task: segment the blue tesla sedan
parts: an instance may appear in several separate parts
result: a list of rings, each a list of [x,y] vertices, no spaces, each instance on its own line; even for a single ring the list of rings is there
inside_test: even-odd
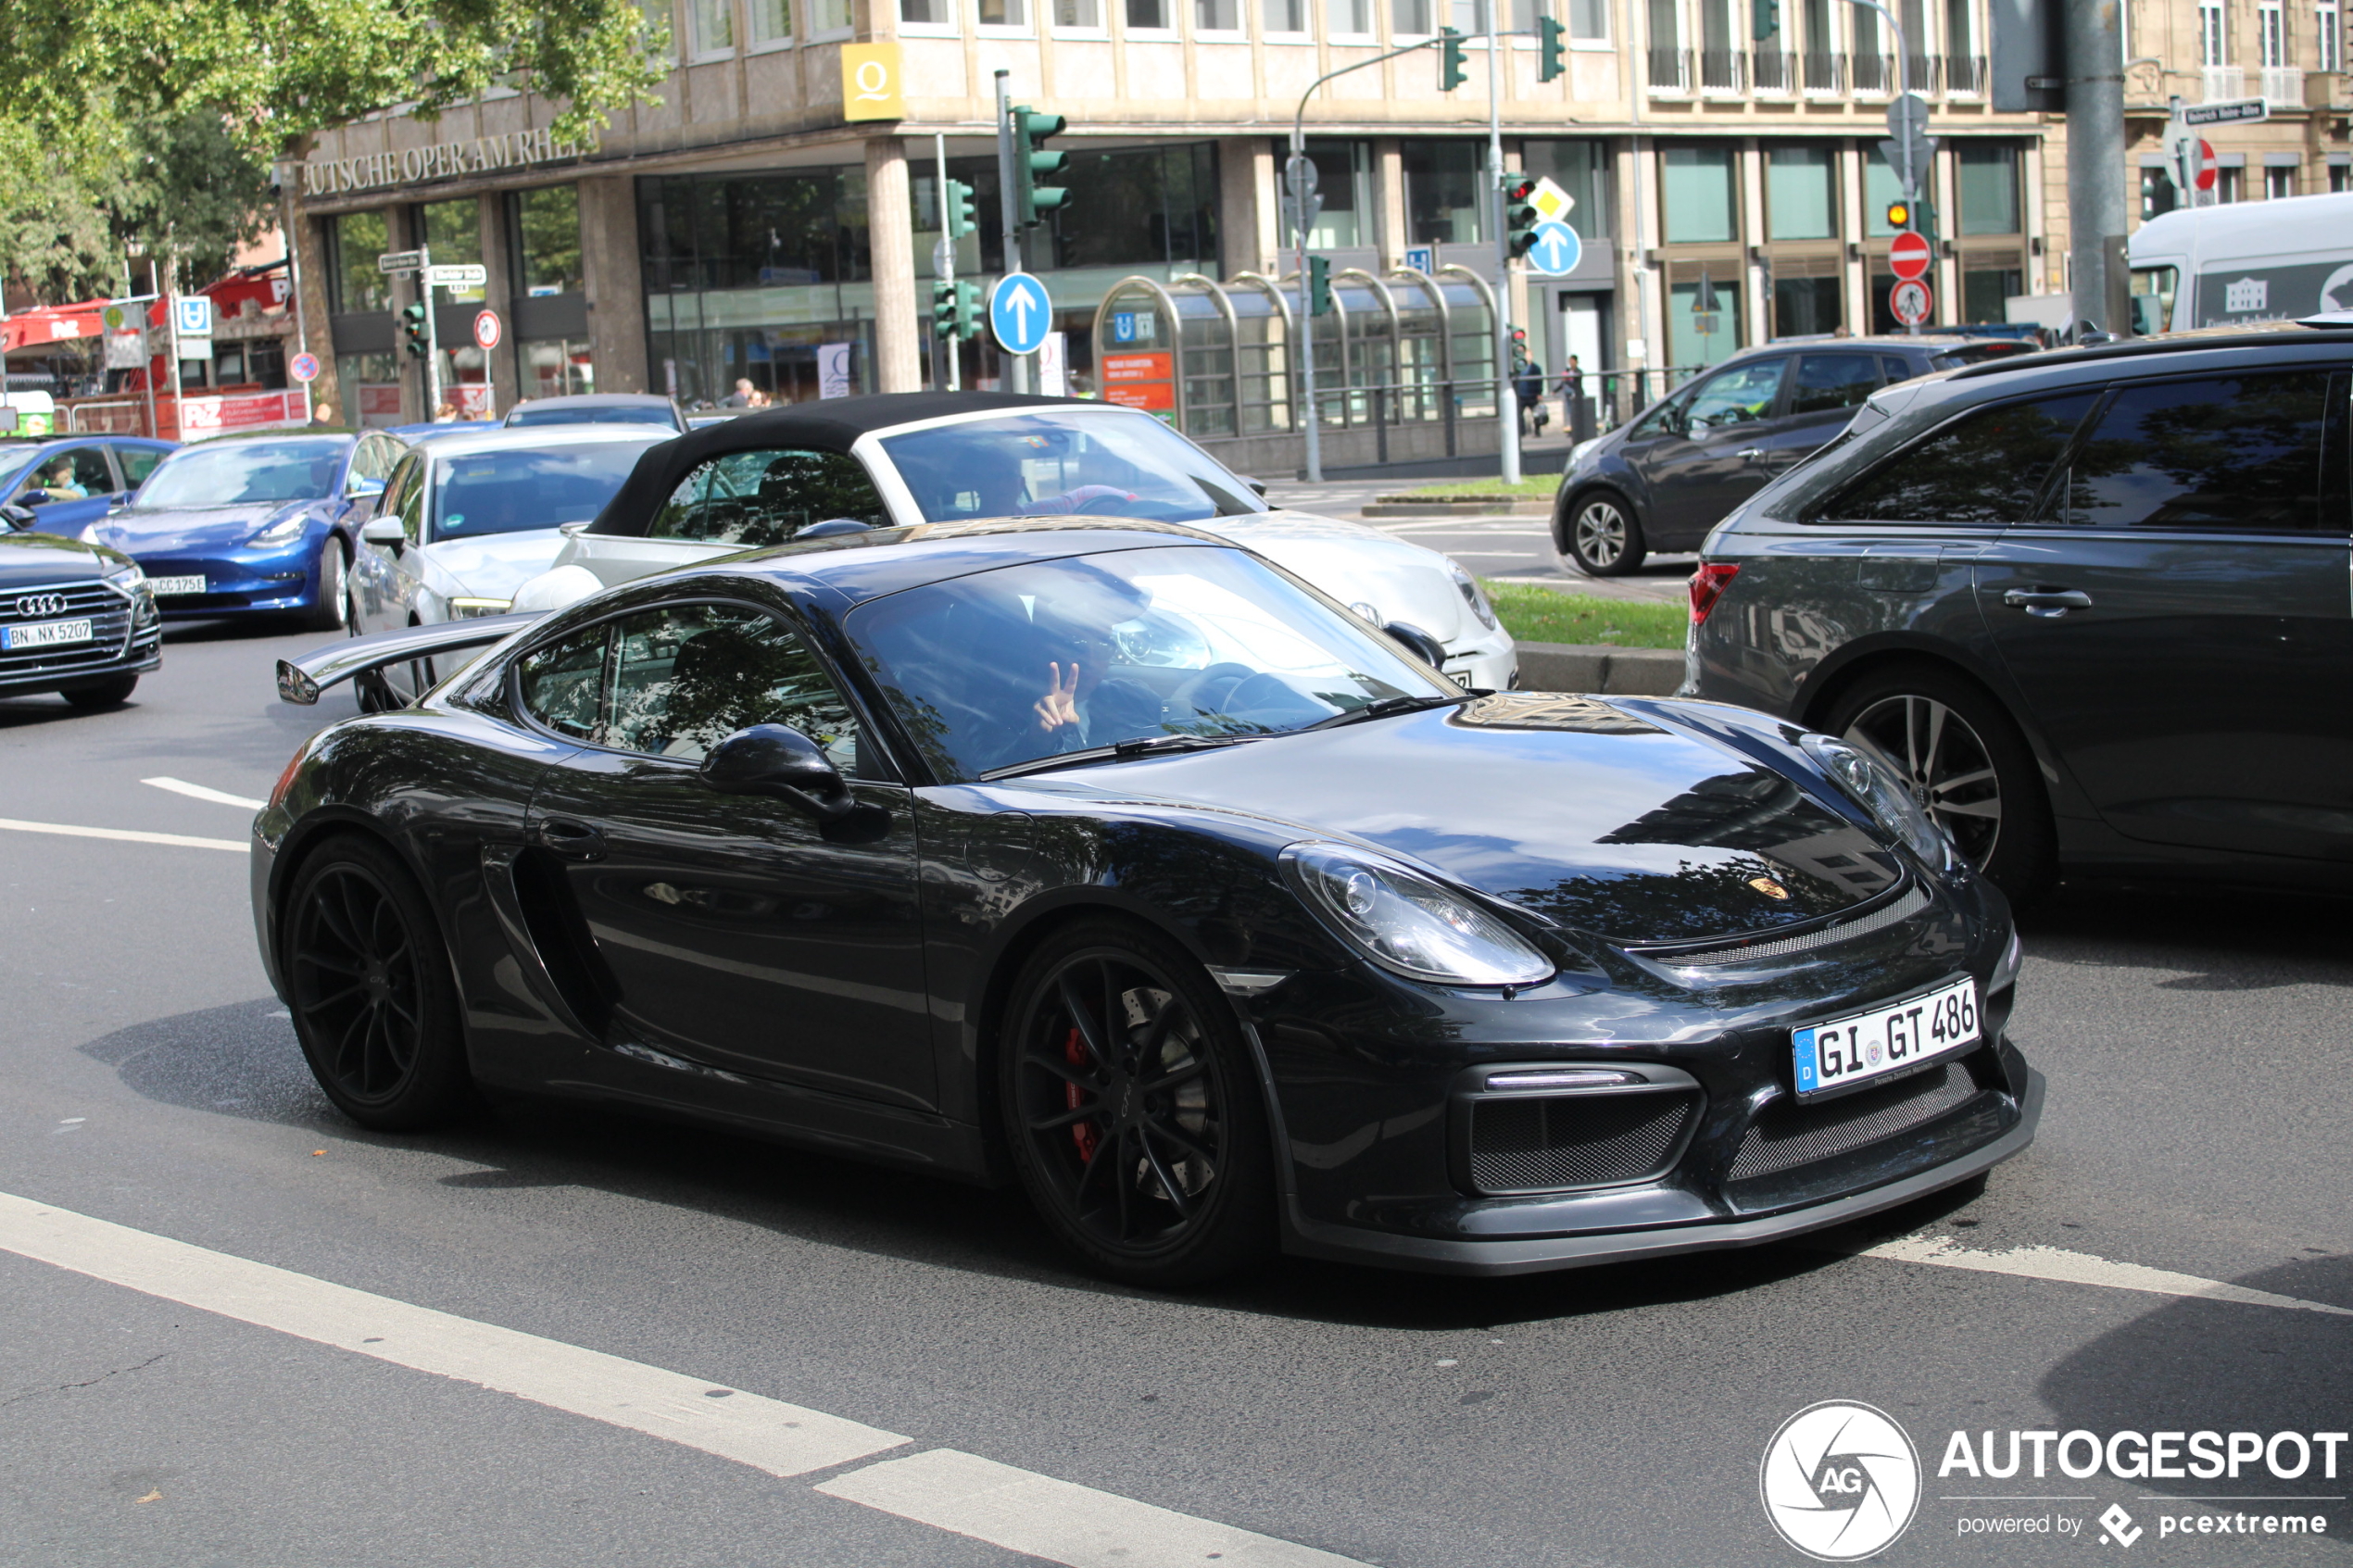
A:
[[[17,520],[19,526],[35,526],[44,533],[78,536],[122,503],[177,444],[122,434],[83,434],[46,440],[0,445],[0,506],[22,508],[32,521]]]
[[[406,443],[385,431],[283,433],[209,441],[182,447],[162,461],[125,505],[88,523],[82,536],[119,550],[141,562],[166,619],[293,615],[315,629],[333,631],[350,623],[348,573],[359,531]]]

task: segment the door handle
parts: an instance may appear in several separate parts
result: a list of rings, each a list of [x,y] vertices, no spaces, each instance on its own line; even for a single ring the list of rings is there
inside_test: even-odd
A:
[[[536,837],[542,846],[562,858],[582,860],[595,860],[603,859],[608,849],[607,840],[601,831],[588,824],[562,818],[545,819],[536,825]]]
[[[1758,446],[1750,446],[1738,451],[1734,455],[1743,460],[1753,461],[1765,457],[1765,449]]]
[[[2079,591],[2061,589],[2043,589],[2030,590],[2011,589],[2003,594],[2003,602],[2007,607],[2022,608],[2032,615],[2045,618],[2060,618],[2071,609],[2088,609],[2094,606],[2090,595]]]

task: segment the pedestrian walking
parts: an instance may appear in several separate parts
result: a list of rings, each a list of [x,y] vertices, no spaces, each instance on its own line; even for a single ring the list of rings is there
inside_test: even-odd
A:
[[[1515,381],[1515,388],[1518,402],[1523,433],[1541,434],[1549,420],[1549,412],[1544,401],[1545,375],[1541,364],[1530,359],[1524,363]]]

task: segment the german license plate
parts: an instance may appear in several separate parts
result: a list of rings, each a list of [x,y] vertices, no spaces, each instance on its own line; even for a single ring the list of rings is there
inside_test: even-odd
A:
[[[152,592],[158,596],[202,595],[207,591],[207,580],[202,574],[150,577],[149,582]]]
[[[85,619],[31,624],[19,624],[0,628],[0,646],[11,650],[54,646],[91,641],[93,637],[93,621]]]
[[[1980,1007],[1974,981],[1964,977],[1926,993],[1869,1010],[1793,1031],[1795,1084],[1800,1098],[1820,1094],[1901,1071],[1956,1052],[1981,1038]]]

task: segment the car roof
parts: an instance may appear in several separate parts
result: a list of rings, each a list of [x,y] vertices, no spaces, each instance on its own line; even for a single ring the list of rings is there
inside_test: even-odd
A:
[[[181,444],[174,447],[171,455],[176,456],[182,452],[263,441],[333,440],[356,445],[359,433],[345,428],[299,427],[271,430],[233,432]]]
[[[1044,408],[1102,408],[1115,407],[1089,400],[997,393],[934,391],[832,399],[748,412],[736,418],[691,430],[649,451],[585,532],[594,535],[621,530],[606,528],[607,521],[647,515],[704,460],[737,452],[782,447],[847,454],[859,438],[872,433],[960,414]]]
[[[574,445],[652,445],[676,437],[659,427],[642,424],[608,423],[547,426],[498,427],[444,436],[421,446],[436,460],[475,453],[517,450],[538,450]]]
[[[2198,329],[1987,361],[1953,371],[1952,381],[1960,382],[1991,375],[2064,368],[2100,360],[2134,359],[2190,352],[2236,348],[2259,350],[2314,345],[2353,345],[2353,327],[2320,326],[2285,320]]]
[[[516,407],[542,408],[550,407],[635,406],[671,407],[673,399],[660,394],[598,393],[557,395],[525,400]]]

